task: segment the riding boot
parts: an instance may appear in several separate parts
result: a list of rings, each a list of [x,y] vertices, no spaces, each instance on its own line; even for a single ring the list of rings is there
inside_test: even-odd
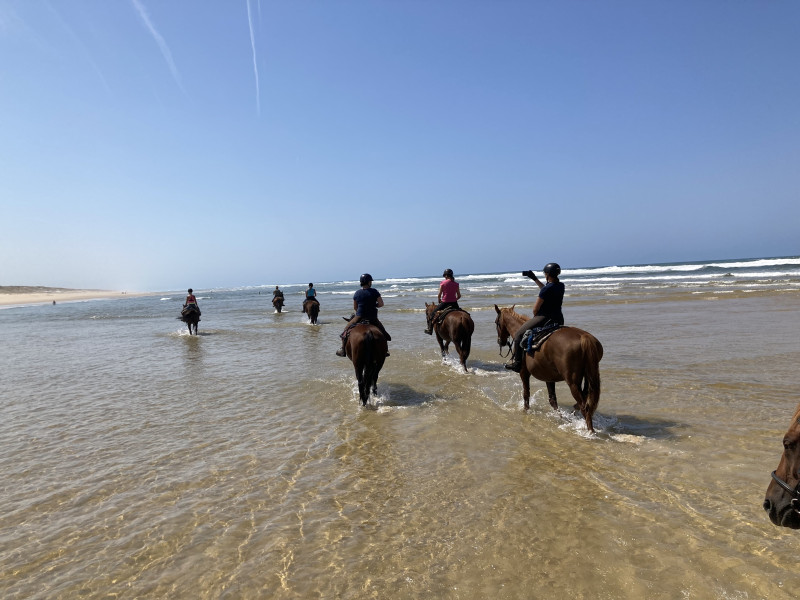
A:
[[[512,359],[504,365],[506,369],[514,371],[518,373],[521,371],[522,363],[524,359],[524,353],[519,345],[515,343],[514,346],[514,351],[512,355]]]

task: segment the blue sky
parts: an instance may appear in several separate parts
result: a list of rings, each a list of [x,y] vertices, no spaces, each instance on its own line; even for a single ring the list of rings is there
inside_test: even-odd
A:
[[[0,0],[0,285],[50,285],[148,291],[352,279],[367,270],[377,278],[437,274],[446,266],[461,274],[538,268],[552,260],[574,267],[800,254],[800,2],[697,1],[331,0],[322,1],[212,0]]]

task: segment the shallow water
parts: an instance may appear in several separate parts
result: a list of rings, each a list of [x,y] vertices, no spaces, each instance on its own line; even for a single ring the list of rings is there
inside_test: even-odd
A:
[[[455,359],[441,360],[435,339],[422,333],[424,301],[431,299],[431,284],[377,282],[387,303],[380,316],[395,340],[369,408],[360,409],[351,363],[333,355],[351,302],[345,286],[320,286],[321,325],[311,327],[300,312],[301,295],[287,293],[287,312],[275,314],[261,290],[221,290],[199,294],[203,314],[198,337],[189,337],[177,317],[179,294],[0,310],[0,437],[0,504],[0,595],[5,598],[487,598],[794,598],[800,586],[796,568],[800,534],[772,526],[761,507],[770,472],[780,459],[781,439],[796,404],[800,292],[781,286],[715,291],[671,286],[629,294],[582,290],[564,300],[567,322],[596,334],[604,345],[603,386],[593,437],[587,433],[564,383],[556,385],[562,409],[551,411],[543,382],[532,382],[532,410],[524,412],[518,375],[503,370],[494,328],[494,303],[530,312],[534,296],[532,288],[485,287],[462,298],[476,323],[468,374],[461,373]]]

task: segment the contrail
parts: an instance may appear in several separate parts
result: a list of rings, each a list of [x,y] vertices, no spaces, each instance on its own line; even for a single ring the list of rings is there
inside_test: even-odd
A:
[[[251,12],[250,0],[246,0],[251,45],[253,57],[253,62],[256,90],[257,112],[260,117],[260,92],[259,79],[256,56],[256,51]],[[258,5],[260,12],[260,1]]]
[[[140,17],[158,45],[161,52],[169,67],[174,79],[182,91],[185,92],[180,79],[180,76],[172,58],[171,52],[164,39],[156,29],[152,23],[146,10],[139,0],[131,0]]]

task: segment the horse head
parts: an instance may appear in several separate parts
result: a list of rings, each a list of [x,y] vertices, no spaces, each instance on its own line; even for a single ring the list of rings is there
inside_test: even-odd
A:
[[[497,333],[497,341],[502,354],[502,349],[505,345],[511,348],[511,339],[516,329],[510,322],[509,319],[510,315],[515,314],[513,308],[514,310],[515,305],[509,308],[500,308],[495,304],[494,306],[497,313],[497,317],[495,322]]]
[[[772,474],[772,479],[768,486],[763,506],[771,521],[776,525],[800,530],[800,405],[798,405],[789,428],[783,439],[783,452],[778,466]]]

